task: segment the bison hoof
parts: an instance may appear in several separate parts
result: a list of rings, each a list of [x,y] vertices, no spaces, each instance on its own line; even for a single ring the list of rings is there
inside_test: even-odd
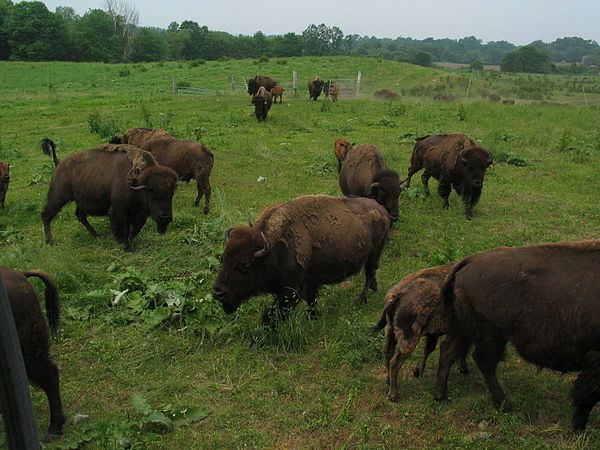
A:
[[[366,294],[362,293],[361,293],[357,299],[357,302],[365,304],[367,303],[367,298]]]
[[[203,211],[203,212],[206,216],[209,212],[209,208],[207,207],[205,207]]]
[[[463,375],[465,375],[469,374],[469,370],[468,367],[460,367],[459,369],[459,373]]]
[[[421,378],[419,377],[423,374],[422,373],[419,367],[415,367],[413,371],[413,376],[416,378]]]
[[[514,407],[511,401],[507,399],[504,400],[499,403],[498,408],[500,411],[508,413],[513,411]]]
[[[437,391],[434,395],[435,400],[438,401],[448,401],[449,399],[447,393],[437,393]]]
[[[44,437],[43,442],[45,443],[49,443],[53,441],[62,435],[62,432],[48,432],[46,436]]]
[[[389,393],[388,396],[389,401],[392,402],[396,403],[399,402],[400,399],[398,394],[396,392],[395,394]]]
[[[370,286],[369,286],[372,291],[377,291],[378,289],[378,284],[376,280],[373,280],[370,284]]]

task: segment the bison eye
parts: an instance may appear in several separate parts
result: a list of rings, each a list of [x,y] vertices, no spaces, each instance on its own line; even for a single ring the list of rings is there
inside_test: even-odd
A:
[[[247,273],[251,270],[252,266],[252,265],[250,262],[246,261],[242,261],[237,264],[238,271],[239,270],[243,273]]]

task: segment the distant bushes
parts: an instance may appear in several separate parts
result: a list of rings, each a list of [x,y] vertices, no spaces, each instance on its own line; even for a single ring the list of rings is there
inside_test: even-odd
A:
[[[99,134],[103,139],[109,138],[117,134],[121,131],[121,126],[115,118],[109,117],[110,118],[104,117],[100,112],[96,111],[89,114],[87,121],[88,120],[89,129],[91,133]]]

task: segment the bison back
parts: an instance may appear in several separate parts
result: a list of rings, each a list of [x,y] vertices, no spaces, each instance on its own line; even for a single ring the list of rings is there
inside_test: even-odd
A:
[[[383,157],[379,149],[373,145],[367,144],[352,148],[347,152],[341,164],[341,168],[339,176],[339,182],[343,195],[369,196],[371,192],[371,185],[376,174],[387,168],[384,162]]]

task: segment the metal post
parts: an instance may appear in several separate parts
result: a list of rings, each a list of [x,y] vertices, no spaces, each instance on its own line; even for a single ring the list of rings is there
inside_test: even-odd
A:
[[[588,102],[587,97],[584,86],[582,84],[582,89],[586,105],[586,107],[590,107],[589,106]]]
[[[360,71],[359,70],[357,77],[356,88],[355,93],[355,95],[357,98],[359,93],[361,81],[362,76],[362,72]]]
[[[466,93],[465,100],[466,102],[468,99],[471,85],[472,79],[472,75],[469,79],[468,85]]]
[[[4,422],[9,449],[40,449],[36,421],[33,411],[25,367],[8,297],[1,276],[0,279],[0,409]]]
[[[294,95],[297,96],[297,71],[293,71],[292,86],[293,91],[294,89]]]

